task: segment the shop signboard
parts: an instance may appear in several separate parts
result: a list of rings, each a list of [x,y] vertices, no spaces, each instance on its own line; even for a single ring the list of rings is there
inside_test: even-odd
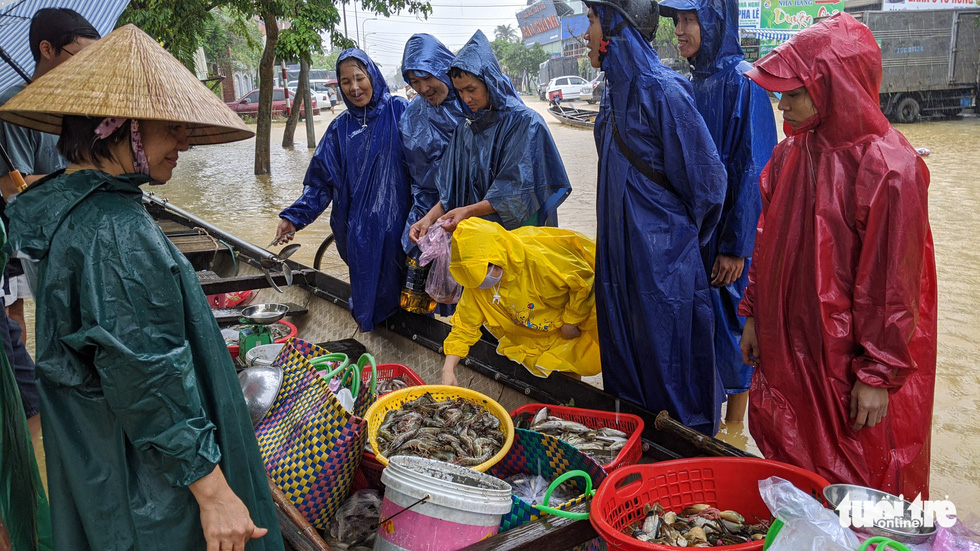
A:
[[[759,28],[761,12],[761,0],[738,0],[739,14],[739,28]]]
[[[517,13],[517,19],[525,45],[530,46],[536,43],[547,44],[560,40],[562,35],[561,25],[553,0],[542,0]]]
[[[761,0],[760,27],[764,29],[779,29],[800,30],[808,27],[822,19],[844,10],[844,0]]]

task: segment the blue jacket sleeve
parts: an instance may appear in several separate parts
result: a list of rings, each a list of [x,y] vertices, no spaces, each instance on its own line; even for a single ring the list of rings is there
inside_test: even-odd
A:
[[[720,218],[727,185],[727,173],[720,159],[715,145],[695,104],[690,91],[666,88],[655,79],[650,85],[638,87],[632,91],[629,106],[643,111],[646,119],[659,124],[664,163],[663,171],[687,207],[698,229],[699,243],[702,247],[708,242]]]
[[[335,186],[331,155],[334,144],[333,136],[335,129],[333,123],[318,145],[305,176],[303,193],[292,205],[280,213],[280,217],[292,223],[298,231],[311,224],[330,204],[333,196]]]
[[[490,152],[491,163],[496,170],[485,198],[493,207],[505,228],[513,229],[526,223],[547,206],[548,210],[556,210],[558,205],[569,193],[571,186],[557,148],[545,122],[536,113],[523,113],[512,127],[504,129],[501,134],[506,135],[506,141],[500,141],[500,152]],[[552,212],[543,212],[539,217],[538,224],[544,223],[544,219],[550,216]]]
[[[761,212],[762,205],[759,187],[759,175],[769,159],[776,144],[776,129],[771,104],[765,91],[745,78],[738,91],[735,104],[742,107],[730,124],[729,135],[733,149],[728,156],[728,199],[719,224],[718,253],[741,258],[750,257],[754,247],[757,225]]]

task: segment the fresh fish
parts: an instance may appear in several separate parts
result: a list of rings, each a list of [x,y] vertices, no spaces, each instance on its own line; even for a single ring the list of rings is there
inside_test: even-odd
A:
[[[397,390],[411,386],[407,381],[400,377],[392,377],[394,378],[379,381],[377,385],[377,393],[379,396],[384,395]]]
[[[591,457],[601,464],[607,464],[613,461],[626,444],[629,436],[624,432],[611,428],[603,428],[593,429],[583,424],[553,416],[548,416],[543,419],[532,423],[530,429],[535,431],[554,436],[562,440]],[[541,411],[545,411],[544,407]]]

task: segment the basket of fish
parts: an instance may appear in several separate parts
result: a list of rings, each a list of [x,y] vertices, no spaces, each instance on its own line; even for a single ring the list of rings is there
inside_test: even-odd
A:
[[[425,384],[424,380],[415,372],[407,366],[400,364],[377,364],[377,393],[379,397],[394,391],[413,386],[420,386]],[[370,366],[366,366],[362,373],[362,382],[369,382],[371,375]]]
[[[545,490],[558,478],[570,471],[582,471],[590,477],[592,483],[587,486],[598,486],[607,478],[607,473],[598,462],[566,443],[552,436],[524,429],[516,429],[513,445],[504,458],[490,469],[489,473],[512,484],[512,511],[501,518],[500,532],[505,531],[537,519],[544,514],[535,506],[543,505],[542,500]],[[586,482],[581,478],[576,477],[555,488],[550,497],[550,508],[562,511],[578,505],[586,499]]]
[[[553,436],[562,440],[591,457],[601,464],[606,472],[611,472],[621,467],[636,463],[642,455],[641,440],[644,424],[641,418],[634,415],[570,407],[547,405],[538,403],[524,405],[511,412],[515,427],[527,429]]]
[[[611,473],[599,488],[592,502],[590,520],[596,530],[611,549],[642,551],[665,551],[680,547],[717,547],[733,551],[761,551],[772,517],[758,490],[758,481],[777,475],[811,495],[819,496],[829,483],[819,475],[787,464],[759,458],[705,457],[628,466]]]
[[[367,412],[369,441],[378,461],[386,467],[389,457],[404,455],[440,460],[467,467],[483,473],[507,454],[515,437],[513,423],[506,410],[499,403],[480,393],[459,387],[442,385],[424,385],[400,389],[380,398]]]

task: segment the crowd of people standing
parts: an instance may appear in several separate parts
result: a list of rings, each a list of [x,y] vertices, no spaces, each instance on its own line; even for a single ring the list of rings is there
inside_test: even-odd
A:
[[[453,234],[451,273],[462,287],[446,349],[443,383],[454,384],[457,365],[486,326],[499,340],[499,350],[538,376],[602,374],[605,391],[714,436],[727,396],[729,422],[740,422],[748,402],[750,431],[766,456],[806,468],[831,479],[927,498],[932,400],[936,359],[936,280],[927,210],[928,169],[877,108],[882,59],[869,29],[842,13],[799,33],[753,66],[744,61],[737,34],[737,5],[723,0],[589,0],[588,58],[608,79],[594,129],[598,155],[597,238],[559,229],[557,210],[572,188],[546,122],[522,101],[479,30],[455,55],[432,35],[416,34],[405,44],[402,75],[419,95],[411,102],[392,94],[375,62],[361,49],[346,49],[338,58],[338,83],[347,109],[332,121],[314,153],[299,199],[281,212],[275,241],[287,242],[331,206],[330,225],[351,280],[350,311],[360,331],[370,331],[398,310],[408,260],[419,258],[418,242],[436,227]],[[12,94],[2,125],[54,143],[60,156],[50,168],[18,167],[30,179],[22,189],[0,181],[10,220],[11,252],[24,259],[38,303],[37,389],[43,417],[56,542],[85,541],[97,549],[124,524],[134,546],[149,546],[162,526],[186,526],[187,547],[206,540],[209,549],[281,548],[259,458],[226,356],[218,353],[221,335],[199,310],[207,307],[188,265],[139,208],[139,184],[166,182],[186,147],[245,138],[250,133],[218,102],[211,111],[182,98],[159,113],[141,113],[124,100],[101,111],[89,105],[52,109],[44,102],[60,89],[76,93],[100,75],[100,59],[147,47],[135,29],[97,41],[70,17],[61,43],[37,34],[40,70],[46,49],[65,60],[90,45],[71,67]],[[690,81],[663,65],[650,44],[661,17],[673,18],[681,52],[693,66]],[[92,497],[110,491],[132,508],[124,513],[92,506]],[[778,144],[768,91],[778,93],[787,138]],[[106,471],[124,472],[137,484],[104,484]],[[6,331],[6,357],[15,359],[16,332]],[[201,83],[188,81],[179,92],[200,97]],[[150,48],[163,67],[173,59]]]

